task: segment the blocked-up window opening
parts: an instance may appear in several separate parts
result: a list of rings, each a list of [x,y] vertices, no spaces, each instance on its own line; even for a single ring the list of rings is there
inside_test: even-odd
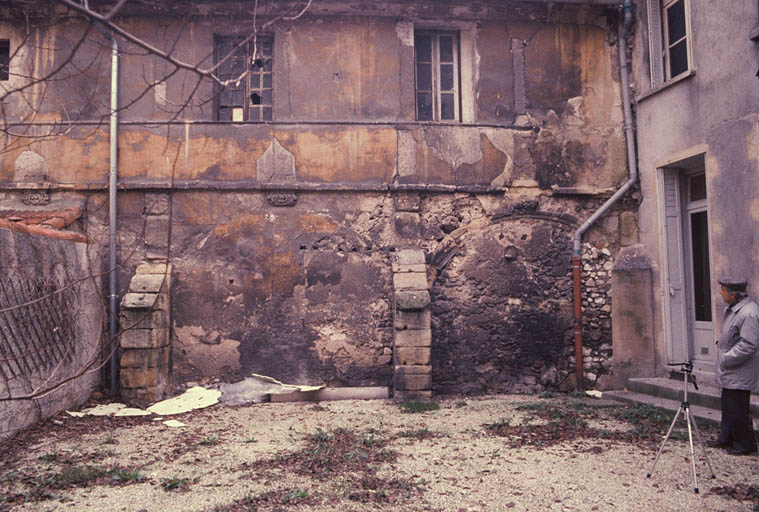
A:
[[[253,41],[242,44],[243,38],[239,36],[215,36],[215,51],[216,63],[220,62],[219,75],[220,80],[235,80],[247,72],[241,79],[217,90],[216,108],[217,120],[238,122],[245,121],[265,121],[272,120],[273,98],[273,37],[258,37]]]
[[[459,38],[457,32],[423,31],[415,31],[416,120],[453,121],[460,120],[461,101],[459,92],[460,88],[459,53]]]
[[[0,80],[5,81],[9,80],[10,46],[10,41],[0,39]]]

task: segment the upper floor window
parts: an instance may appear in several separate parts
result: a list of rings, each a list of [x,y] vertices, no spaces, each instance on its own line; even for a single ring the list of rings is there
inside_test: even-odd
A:
[[[688,72],[692,68],[691,59],[691,39],[689,17],[689,0],[648,0],[651,77],[652,86],[654,87]]]
[[[221,80],[234,80],[242,76],[240,80],[231,83],[217,91],[216,100],[216,119],[222,121],[263,121],[272,120],[273,98],[272,72],[273,68],[273,37],[260,37],[241,45],[242,38],[238,36],[216,36],[215,41],[215,54],[216,62],[222,62],[217,74]],[[247,75],[241,76],[248,70]]]
[[[460,86],[459,67],[459,40],[457,32],[425,31],[415,31],[416,98],[416,120],[457,121],[461,119],[461,101],[459,91]]]
[[[9,80],[10,72],[9,74],[10,52],[10,40],[0,40],[0,80],[5,81]]]

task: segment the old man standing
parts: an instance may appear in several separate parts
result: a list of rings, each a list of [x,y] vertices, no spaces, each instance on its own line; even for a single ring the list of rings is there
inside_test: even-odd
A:
[[[718,281],[721,287],[720,293],[727,306],[725,310],[722,329],[718,344],[717,379],[722,388],[721,395],[721,403],[722,411],[720,433],[716,441],[709,444],[726,449],[730,453],[738,455],[747,455],[757,452],[757,443],[754,435],[750,411],[750,391],[755,388],[759,379],[759,306],[747,296],[747,281],[742,279],[723,279]]]

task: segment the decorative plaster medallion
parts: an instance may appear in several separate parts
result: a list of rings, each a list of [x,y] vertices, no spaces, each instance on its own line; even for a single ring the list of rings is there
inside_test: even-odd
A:
[[[267,193],[265,197],[269,203],[273,206],[282,207],[288,207],[293,206],[297,203],[298,195],[294,192],[276,192],[274,193]]]
[[[45,191],[28,191],[24,193],[22,200],[23,204],[30,206],[36,206],[45,205],[49,204],[50,200],[50,195]]]

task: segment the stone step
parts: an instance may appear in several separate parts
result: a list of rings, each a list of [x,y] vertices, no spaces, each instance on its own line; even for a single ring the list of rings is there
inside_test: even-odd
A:
[[[682,380],[663,378],[632,378],[627,381],[626,390],[603,391],[603,397],[629,403],[643,403],[660,407],[675,412],[683,401],[683,384]],[[714,425],[719,425],[721,415],[720,402],[720,389],[714,386],[703,384],[698,384],[699,390],[695,389],[692,383],[688,384],[688,399],[691,413],[699,420]],[[759,396],[752,394],[751,399],[751,410],[754,421],[754,430],[759,432]]]

